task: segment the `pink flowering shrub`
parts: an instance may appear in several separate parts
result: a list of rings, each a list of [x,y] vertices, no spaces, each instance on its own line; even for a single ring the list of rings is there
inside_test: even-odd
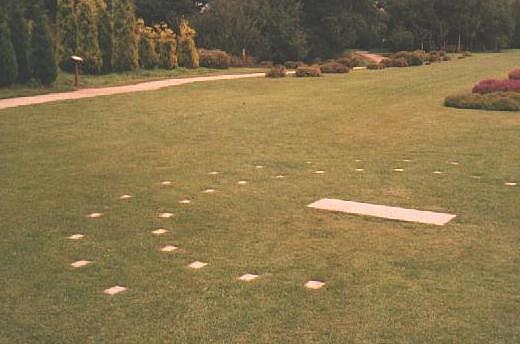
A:
[[[484,94],[488,93],[499,92],[520,92],[520,79],[516,79],[499,80],[490,79],[481,81],[476,85],[475,85],[472,91],[474,93]]]
[[[520,80],[520,69],[516,69],[512,70],[509,74],[509,79],[514,80]]]

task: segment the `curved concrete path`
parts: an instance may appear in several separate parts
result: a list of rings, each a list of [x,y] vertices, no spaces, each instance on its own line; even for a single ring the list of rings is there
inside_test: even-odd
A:
[[[100,88],[87,88],[69,92],[55,93],[34,96],[3,99],[0,100],[0,110],[8,108],[30,105],[40,104],[65,100],[71,100],[101,96],[156,90],[166,87],[193,83],[220,80],[227,80],[248,78],[265,77],[265,73],[251,73],[249,74],[242,74],[194,77],[186,78],[173,78],[154,81],[145,82],[132,85],[119,86]]]

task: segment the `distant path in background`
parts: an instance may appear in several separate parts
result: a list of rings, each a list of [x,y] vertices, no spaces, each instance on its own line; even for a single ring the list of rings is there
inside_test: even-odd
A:
[[[372,61],[377,64],[381,62],[385,57],[382,56],[377,54],[371,53],[367,51],[357,51],[356,54],[360,55]]]
[[[246,74],[225,75],[201,77],[179,78],[173,78],[162,80],[146,82],[130,85],[99,88],[87,88],[69,92],[57,93],[25,97],[12,98],[0,100],[0,110],[8,108],[46,103],[67,100],[72,100],[119,94],[157,90],[166,87],[201,82],[220,80],[227,80],[248,78],[265,77],[265,73],[252,73]]]

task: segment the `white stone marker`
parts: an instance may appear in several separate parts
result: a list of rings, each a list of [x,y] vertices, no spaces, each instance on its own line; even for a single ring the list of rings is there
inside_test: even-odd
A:
[[[77,268],[83,267],[91,263],[91,261],[85,260],[78,260],[80,261],[73,262],[71,265],[72,267]]]
[[[433,174],[440,175],[445,174],[445,172],[439,171],[434,171]]]
[[[123,195],[119,198],[122,200],[127,200],[133,198],[133,196],[129,195]]]
[[[246,273],[246,274],[243,275],[237,278],[238,280],[246,282],[250,282],[258,278],[259,277],[258,275]]]
[[[255,165],[256,169],[262,169],[266,166],[261,165],[257,165],[256,167]]]
[[[326,172],[322,170],[317,170],[319,171],[314,171],[311,173],[316,174],[325,174]]]
[[[395,170],[394,168],[394,172],[404,172],[404,169],[400,168],[396,168]]]
[[[357,172],[364,172],[364,169],[360,168],[358,168],[354,170]]]
[[[82,234],[76,234],[69,236],[68,239],[73,240],[80,240],[84,238],[85,236]]]
[[[186,205],[191,203],[191,200],[186,199],[184,200],[179,201],[180,204],[182,204]]]
[[[168,245],[164,247],[160,250],[163,252],[170,253],[175,251],[178,250],[178,247],[172,245]]]
[[[104,289],[104,293],[109,295],[112,296],[125,291],[128,289],[125,287],[119,286],[115,286],[110,288],[109,288],[105,290]]]
[[[159,229],[152,231],[152,234],[157,235],[162,235],[168,233],[168,230],[160,228],[161,229]]]
[[[450,164],[456,166],[460,165],[460,163],[456,161],[451,161]]]
[[[103,214],[101,213],[92,213],[88,215],[88,218],[99,218],[103,216]]]
[[[171,218],[175,215],[172,213],[164,212],[166,213],[161,213],[157,216],[160,218],[165,219]]]
[[[221,173],[222,172],[215,171],[211,171],[213,172],[209,172],[209,175],[217,175]]]
[[[217,191],[214,189],[207,189],[203,191],[202,192],[202,193],[209,194],[215,193]]]
[[[285,176],[283,175],[278,175],[274,178],[281,179],[285,178]]]
[[[411,209],[378,205],[331,199],[323,199],[309,205],[307,207],[323,210],[342,212],[353,214],[370,216],[395,220],[437,225],[441,226],[446,224],[456,217],[456,215]]]
[[[173,184],[172,181],[162,181],[161,184],[163,186],[171,186]]]
[[[196,269],[201,269],[209,264],[207,263],[202,262],[198,261],[196,261],[188,265],[189,268]]]
[[[515,182],[509,182],[505,183],[505,186],[515,186],[519,185]]]
[[[316,290],[320,289],[325,286],[325,284],[324,282],[311,280],[305,283],[305,287],[312,290]]]
[[[246,181],[239,181],[238,184],[241,185],[245,185],[249,183]]]

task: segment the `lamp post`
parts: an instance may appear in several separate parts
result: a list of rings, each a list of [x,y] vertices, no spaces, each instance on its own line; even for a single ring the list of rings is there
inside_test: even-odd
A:
[[[80,81],[80,73],[79,64],[83,62],[83,58],[82,58],[78,56],[71,56],[71,59],[75,65],[75,84],[74,84],[76,88],[79,87]]]

